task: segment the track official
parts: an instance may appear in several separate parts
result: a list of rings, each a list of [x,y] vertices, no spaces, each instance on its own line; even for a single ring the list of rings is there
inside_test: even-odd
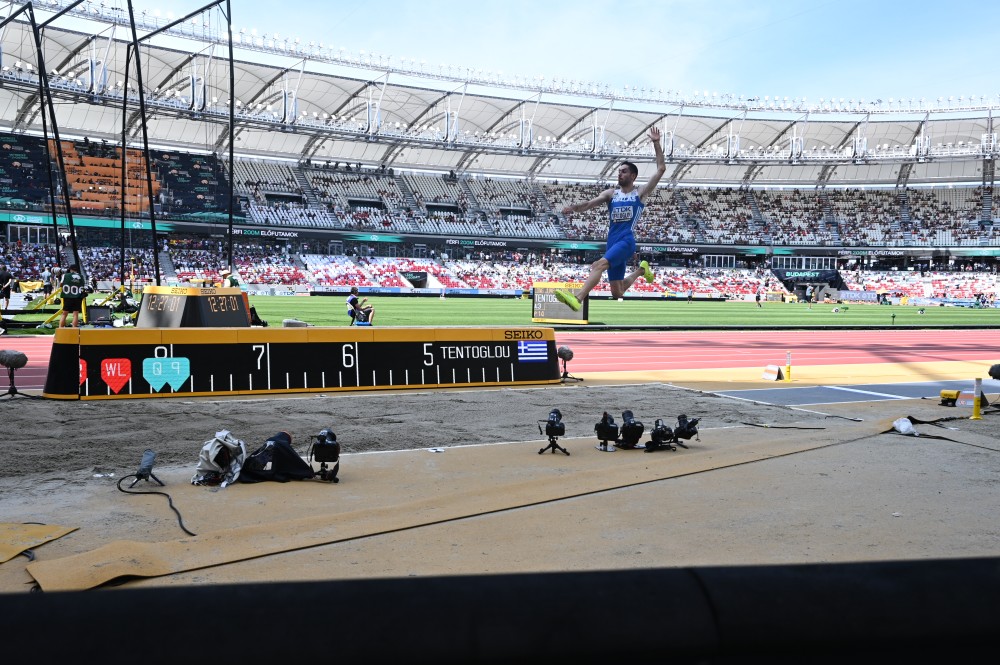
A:
[[[59,327],[65,327],[68,313],[73,313],[72,327],[79,327],[79,316],[83,306],[83,301],[86,296],[85,280],[80,274],[78,265],[74,264],[68,268],[61,281],[62,300],[63,304]]]

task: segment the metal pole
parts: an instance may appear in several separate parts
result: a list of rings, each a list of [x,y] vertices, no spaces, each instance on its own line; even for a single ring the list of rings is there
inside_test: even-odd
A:
[[[122,162],[121,176],[120,229],[121,233],[120,242],[120,260],[119,273],[122,290],[125,286],[126,264],[125,252],[126,248],[126,207],[127,163],[127,121],[128,113],[127,96],[123,94],[122,112],[121,156]],[[124,74],[124,80],[127,84],[129,79],[131,59],[133,48],[131,44],[126,50]]]
[[[140,124],[142,131],[143,150],[146,162],[146,173],[147,193],[149,201],[149,216],[151,228],[151,238],[153,262],[154,281],[156,285],[160,286],[160,275],[158,255],[156,244],[156,227],[154,203],[154,195],[152,183],[152,170],[153,166],[149,149],[145,102],[143,86],[141,59],[134,15],[132,0],[127,1],[134,51],[139,101]],[[127,81],[123,91],[123,97],[127,100],[128,88]]]

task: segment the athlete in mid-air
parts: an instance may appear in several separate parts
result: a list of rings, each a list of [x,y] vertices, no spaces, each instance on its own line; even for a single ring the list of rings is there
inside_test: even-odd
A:
[[[647,135],[654,146],[657,170],[641,188],[634,185],[639,172],[637,166],[629,161],[622,162],[618,170],[618,187],[607,189],[595,198],[587,202],[567,206],[562,211],[564,215],[583,212],[603,205],[607,206],[609,213],[609,227],[605,255],[592,265],[590,273],[580,289],[574,293],[561,289],[555,292],[555,297],[575,311],[579,310],[582,303],[601,280],[603,274],[606,270],[613,297],[620,298],[641,275],[651,284],[654,280],[654,274],[646,261],[642,261],[637,269],[626,276],[626,264],[636,251],[634,229],[645,206],[644,199],[654,191],[666,168],[659,128],[652,127]]]

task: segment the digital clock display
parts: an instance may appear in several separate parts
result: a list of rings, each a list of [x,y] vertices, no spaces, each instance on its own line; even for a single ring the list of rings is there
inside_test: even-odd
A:
[[[244,295],[239,288],[215,288],[163,287],[151,286],[144,290],[136,325],[140,328],[230,327],[249,327],[249,318]]]
[[[199,325],[203,327],[246,327],[248,323],[248,317],[242,293],[237,294],[223,295],[217,294],[202,296],[196,299],[200,320],[206,322]]]

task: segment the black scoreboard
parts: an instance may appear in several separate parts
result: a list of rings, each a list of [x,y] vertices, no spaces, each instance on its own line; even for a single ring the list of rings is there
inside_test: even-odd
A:
[[[585,299],[580,310],[574,311],[556,298],[555,291],[561,289],[573,292],[580,287],[581,283],[545,282],[535,282],[532,287],[532,322],[539,323],[554,323],[585,324],[589,323],[589,299]]]
[[[249,327],[250,323],[246,297],[239,288],[208,288],[149,286],[144,289],[136,323],[138,328],[240,327]]]
[[[57,329],[43,395],[59,399],[103,399],[178,396],[319,392],[373,389],[449,387],[557,383],[560,379],[553,329],[529,328],[393,328],[103,329]]]

